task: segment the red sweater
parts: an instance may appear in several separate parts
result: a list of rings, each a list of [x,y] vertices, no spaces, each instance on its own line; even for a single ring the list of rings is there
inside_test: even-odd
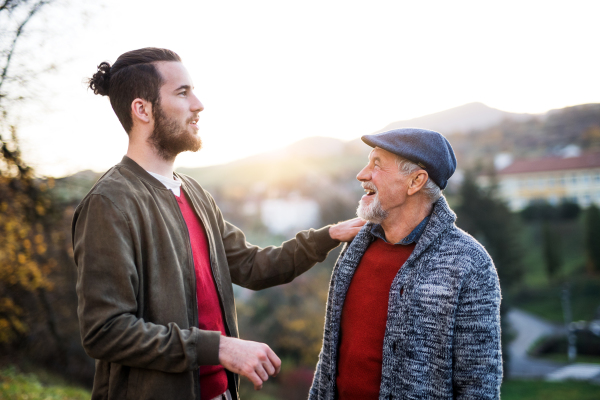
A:
[[[359,399],[364,400],[378,400],[381,380],[383,343],[386,326],[389,294],[392,282],[401,267],[413,251],[415,244],[405,245],[394,245],[377,238],[368,248],[361,260],[352,279],[343,305],[341,317],[341,334],[336,381],[339,400]]]
[[[182,189],[181,196],[176,198],[187,226],[189,233],[196,277],[196,291],[198,308],[199,328],[203,330],[220,331],[222,335],[226,335],[222,312],[213,275],[211,270],[208,241],[202,223],[194,211],[187,196]],[[199,370],[200,376],[201,400],[209,400],[225,392],[228,386],[227,377],[224,367],[220,365],[201,366]]]

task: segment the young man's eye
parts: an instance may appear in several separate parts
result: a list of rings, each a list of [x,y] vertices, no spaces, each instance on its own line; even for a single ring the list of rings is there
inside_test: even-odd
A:
[[[183,91],[178,94],[180,95],[185,95],[183,96],[187,95],[187,91]]]

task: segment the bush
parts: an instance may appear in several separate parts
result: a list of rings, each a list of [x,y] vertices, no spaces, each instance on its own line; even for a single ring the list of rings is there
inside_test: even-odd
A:
[[[567,355],[568,345],[567,338],[564,334],[557,336],[551,336],[544,338],[533,347],[529,352],[532,356],[541,357],[556,354]],[[600,337],[596,336],[592,333],[588,331],[578,331],[576,334],[576,347],[578,355],[600,357]]]
[[[529,205],[519,213],[524,221],[539,221],[562,220],[571,220],[575,219],[581,214],[581,208],[577,203],[569,201],[562,201],[558,206],[553,206],[545,201],[535,202]]]

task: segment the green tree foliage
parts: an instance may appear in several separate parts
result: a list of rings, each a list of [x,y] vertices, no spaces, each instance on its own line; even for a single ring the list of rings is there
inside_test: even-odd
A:
[[[558,273],[562,263],[562,259],[560,238],[556,232],[552,228],[550,224],[547,221],[542,224],[542,238],[543,254],[547,272],[549,279],[552,280],[556,278],[557,273]]]
[[[585,244],[586,250],[588,271],[593,274],[600,272],[600,209],[595,205],[591,205],[586,212],[585,217]]]
[[[456,209],[457,217],[457,225],[472,235],[482,243],[490,254],[494,262],[498,272],[503,292],[520,282],[523,274],[523,257],[524,253],[520,235],[521,231],[517,220],[505,204],[495,196],[495,186],[485,190],[477,186],[471,174],[467,174],[459,191],[460,203]]]
[[[498,272],[503,297],[501,305],[502,337],[504,368],[508,368],[508,345],[510,341],[509,330],[507,324],[506,314],[510,306],[510,291],[521,281],[523,273],[523,257],[524,253],[521,241],[521,231],[515,217],[504,203],[495,196],[495,185],[488,189],[483,189],[478,186],[471,174],[467,174],[459,191],[460,203],[456,209],[457,215],[457,225],[471,234],[484,245],[492,258]]]
[[[547,221],[551,220],[555,221],[562,220],[574,220],[580,215],[581,209],[577,203],[570,201],[566,201],[562,202],[556,206],[553,206],[547,202],[543,201],[541,202],[534,202],[521,211],[521,216],[524,221]]]

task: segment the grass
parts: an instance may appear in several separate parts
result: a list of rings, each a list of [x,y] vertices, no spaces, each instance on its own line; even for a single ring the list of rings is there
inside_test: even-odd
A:
[[[8,400],[87,400],[91,398],[91,393],[84,389],[76,387],[64,385],[44,385],[37,375],[20,373],[14,366],[11,366],[0,370],[0,398]]]
[[[45,385],[40,382],[40,378],[34,374],[19,373],[15,367],[8,367],[0,370],[0,400],[88,400],[91,396],[90,392],[83,389],[64,385]],[[502,400],[564,400],[568,399],[587,400],[596,400],[600,398],[600,386],[584,382],[571,381],[565,382],[553,382],[526,380],[505,380],[501,389]],[[242,398],[249,400],[273,400],[277,398],[275,394],[278,385],[274,382],[267,382],[263,390],[256,392],[248,382],[242,382]]]
[[[561,382],[531,381],[533,380],[506,380],[503,384],[501,390],[501,400],[566,400],[570,399],[583,400],[598,400],[600,397],[600,386],[590,383],[573,381]]]
[[[536,357],[539,358],[565,364],[571,362],[568,360],[568,356],[565,352],[565,354],[550,354]],[[600,357],[596,356],[583,355],[577,354],[575,361],[577,363],[600,364]]]
[[[532,380],[505,380],[502,385],[501,390],[501,400],[541,400],[596,400],[600,399],[600,385],[596,385],[585,382],[572,381],[562,382],[551,382]],[[247,400],[273,400],[280,397],[272,397],[272,394],[265,393],[266,388],[255,393],[250,384],[245,385],[242,382],[242,387],[241,398]],[[268,382],[265,385],[273,384]]]

